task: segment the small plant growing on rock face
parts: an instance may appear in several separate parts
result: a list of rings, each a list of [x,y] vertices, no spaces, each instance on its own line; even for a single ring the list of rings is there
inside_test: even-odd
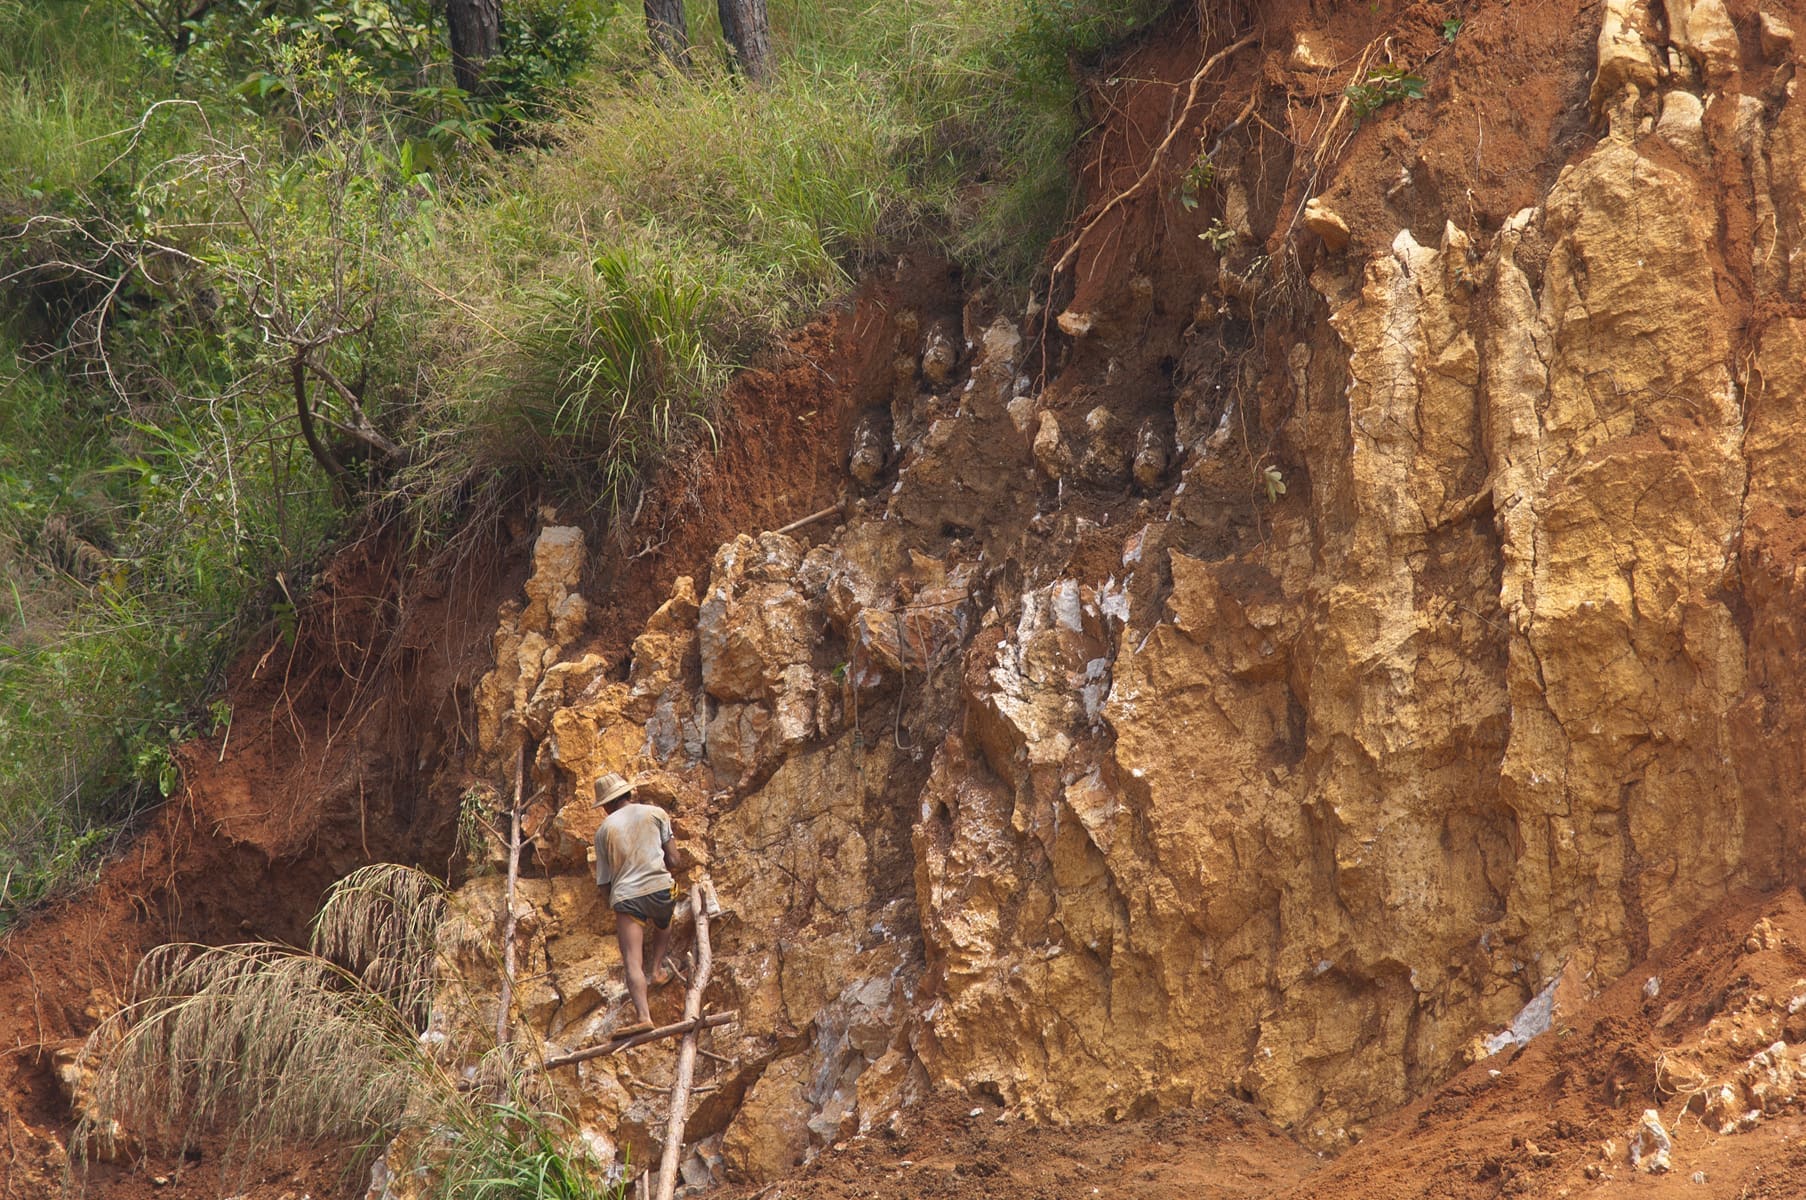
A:
[[[455,840],[454,860],[461,860],[466,871],[473,876],[484,873],[492,865],[490,847],[497,836],[489,823],[489,814],[497,809],[498,799],[493,790],[478,784],[467,789],[461,796]]]
[[[1198,206],[1200,196],[1214,184],[1216,168],[1208,153],[1201,152],[1189,168],[1182,180],[1179,196],[1180,203],[1188,211],[1194,211]]]
[[[1445,42],[1453,43],[1461,31],[1464,25],[1464,20],[1460,18],[1447,18],[1440,23],[1441,34]]]
[[[1237,241],[1239,236],[1236,230],[1226,225],[1220,217],[1214,219],[1209,227],[1198,236],[1220,255]]]
[[[1279,467],[1275,465],[1267,465],[1262,472],[1262,479],[1269,503],[1276,503],[1279,497],[1286,494],[1286,485],[1283,474]]]
[[[1389,103],[1405,99],[1423,99],[1427,84],[1422,77],[1395,64],[1384,64],[1370,69],[1363,81],[1349,84],[1343,91],[1357,120],[1365,118]]]

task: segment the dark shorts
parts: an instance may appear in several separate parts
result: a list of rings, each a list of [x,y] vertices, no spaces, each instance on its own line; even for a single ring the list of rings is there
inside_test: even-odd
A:
[[[675,908],[675,899],[672,889],[666,888],[658,891],[617,903],[612,906],[616,913],[638,920],[642,924],[649,924],[660,930],[669,929]]]

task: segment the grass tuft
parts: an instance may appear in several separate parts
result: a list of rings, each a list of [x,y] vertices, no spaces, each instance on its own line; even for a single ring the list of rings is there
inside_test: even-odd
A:
[[[233,1157],[245,1161],[277,1143],[333,1141],[386,1152],[386,1169],[425,1180],[424,1194],[449,1200],[603,1200],[620,1192],[602,1183],[602,1166],[578,1148],[566,1118],[542,1106],[548,1091],[509,1055],[487,1054],[480,1076],[496,1085],[462,1088],[440,1037],[426,1033],[430,1004],[439,987],[435,938],[446,898],[439,882],[411,868],[382,863],[358,870],[334,887],[320,913],[307,952],[259,942],[217,947],[170,944],[148,953],[135,973],[130,1001],[91,1035],[81,1055],[95,1082],[73,1143],[79,1157],[116,1152],[121,1136],[177,1149],[201,1131],[225,1130]]]

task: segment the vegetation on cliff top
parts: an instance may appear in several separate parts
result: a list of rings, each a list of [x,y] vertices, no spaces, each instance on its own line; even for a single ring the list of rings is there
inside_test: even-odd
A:
[[[649,65],[639,8],[592,0],[512,2],[483,96],[456,89],[427,3],[218,3],[191,19],[155,4],[0,1],[0,583],[0,925],[88,868],[122,822],[180,782],[170,745],[192,733],[229,729],[232,713],[215,695],[227,656],[257,630],[288,636],[320,555],[375,506],[402,518],[426,546],[442,543],[473,510],[542,486],[605,509],[628,502],[646,464],[674,442],[708,434],[723,380],[775,331],[800,320],[889,248],[936,241],[980,275],[1020,283],[1066,209],[1065,155],[1081,116],[1070,56],[1091,53],[1151,11],[1119,0],[915,0],[869,5],[797,0],[771,6],[781,68],[773,84],[750,90],[725,70],[711,12],[694,5],[699,67],[687,77]]]

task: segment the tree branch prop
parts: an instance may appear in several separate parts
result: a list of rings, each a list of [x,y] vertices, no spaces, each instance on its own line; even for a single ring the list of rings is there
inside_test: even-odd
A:
[[[515,943],[518,925],[516,902],[522,835],[521,831],[524,783],[527,760],[527,739],[523,729],[517,762],[513,802],[511,812],[511,832],[506,899],[507,909],[503,935],[503,974],[497,1022],[497,1047],[507,1046],[511,1039],[510,1016],[516,967],[516,950]]]
[[[838,504],[813,513],[788,524],[773,532],[780,534],[789,534],[820,520],[830,516],[836,515],[842,510]]]
[[[672,1088],[669,1114],[655,1200],[673,1200],[697,1054],[699,1031],[693,1028],[685,1034],[680,1050],[676,1076]],[[699,1017],[703,996],[712,968],[712,954],[708,930],[708,912],[704,905],[701,884],[692,885],[690,900],[695,923],[697,958],[694,978],[687,993],[685,1007],[685,1020],[694,1021]]]
[[[544,1063],[545,1068],[551,1069],[611,1055],[651,1042],[703,1029],[719,1027],[733,1022],[737,1017],[737,1009],[685,1020],[599,1045],[549,1058]]]

